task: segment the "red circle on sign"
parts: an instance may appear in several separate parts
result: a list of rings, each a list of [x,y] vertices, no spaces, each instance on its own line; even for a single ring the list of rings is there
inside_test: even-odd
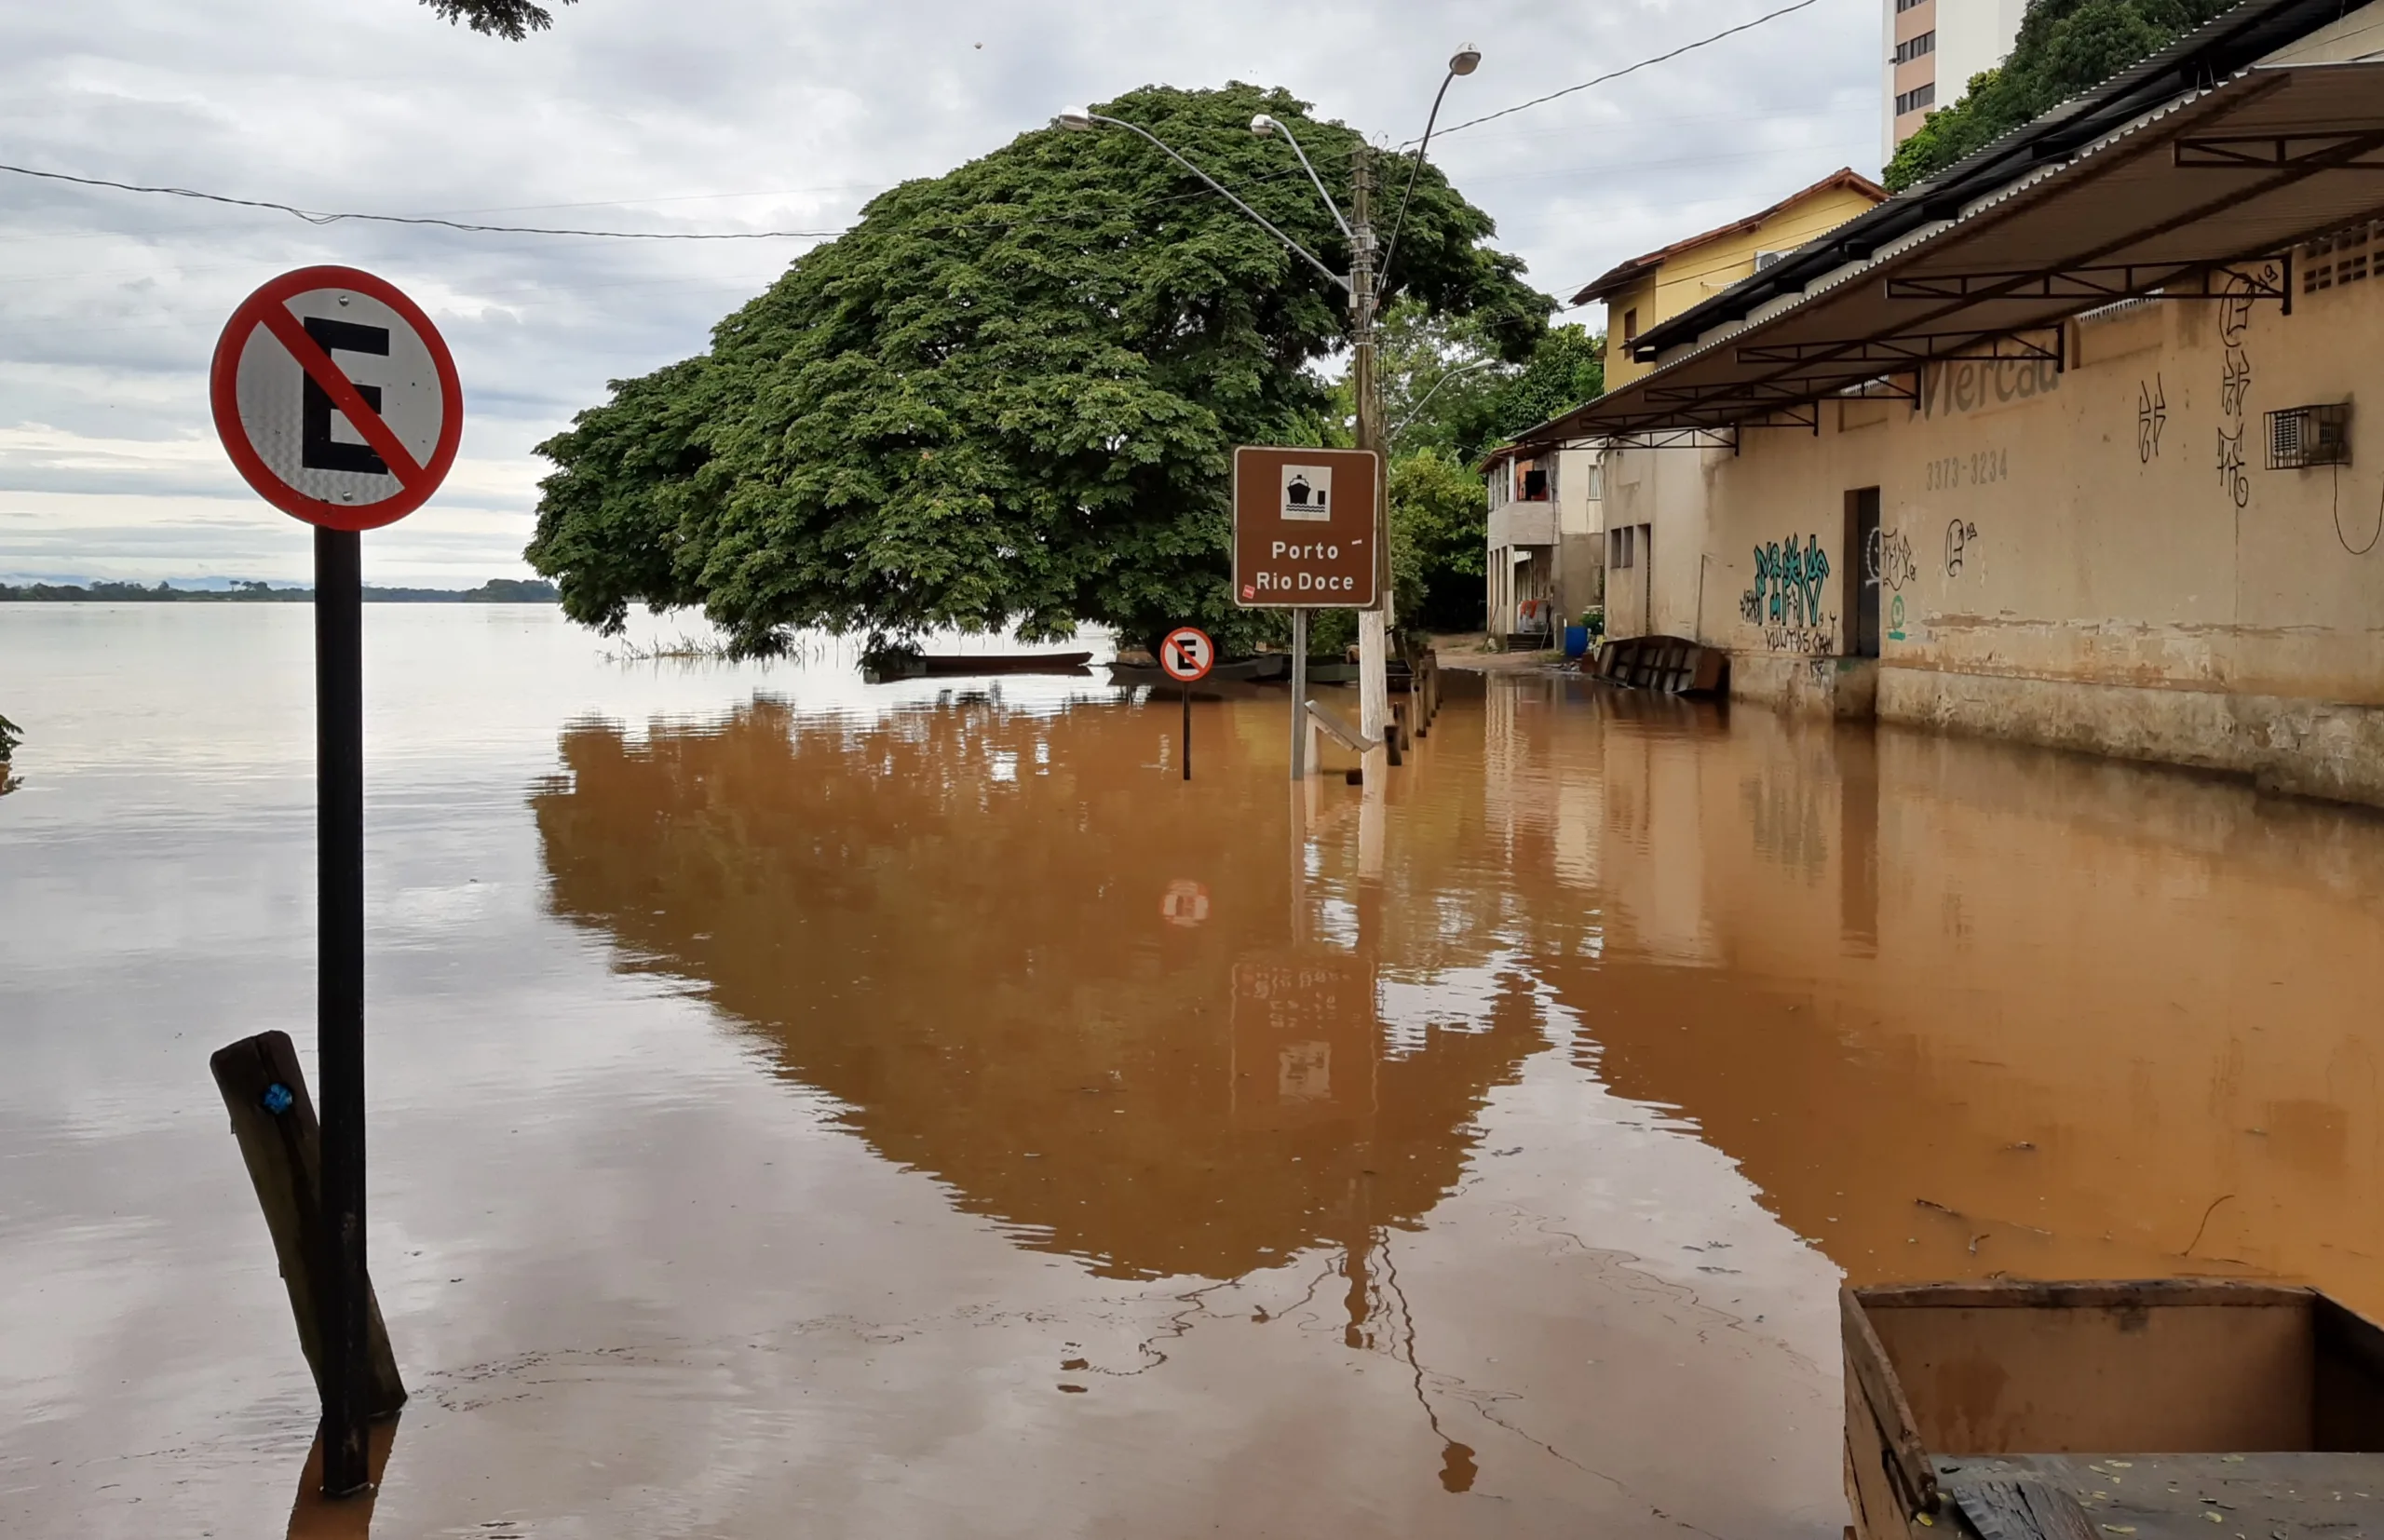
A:
[[[459,376],[445,343],[422,309],[393,284],[359,269],[323,264],[289,272],[264,284],[237,307],[219,340],[210,369],[210,404],[219,437],[242,478],[269,504],[308,523],[336,531],[359,532],[390,524],[424,505],[445,479],[459,450],[463,413]],[[359,507],[321,500],[289,484],[259,453],[240,415],[238,394],[239,365],[252,333],[261,327],[281,342],[401,482],[397,495]],[[441,399],[439,433],[432,453],[419,464],[359,396],[352,412],[340,395],[357,390],[308,337],[287,305],[291,298],[313,290],[351,290],[386,305],[418,337],[434,366]],[[326,379],[305,360],[309,350],[335,379]]]
[[[1161,667],[1172,678],[1186,683],[1199,681],[1210,672],[1215,659],[1215,647],[1212,639],[1199,628],[1182,627],[1170,632],[1160,644],[1159,656]]]

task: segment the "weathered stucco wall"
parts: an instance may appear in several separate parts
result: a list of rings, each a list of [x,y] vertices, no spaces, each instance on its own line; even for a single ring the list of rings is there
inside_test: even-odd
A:
[[[1736,693],[1785,700],[1775,682],[1800,677],[1766,661],[1852,652],[1860,584],[1876,583],[1881,605],[1878,711],[1892,718],[2256,775],[2279,786],[2384,804],[2384,277],[2303,289],[2330,252],[2296,259],[2292,315],[2272,301],[2140,302],[2071,325],[2066,371],[2046,362],[1955,363],[1930,369],[1917,401],[1844,401],[1824,406],[1820,430],[1749,430],[1737,456],[1657,450],[1631,457],[1705,463],[1706,507],[1676,510],[1658,497],[1656,619],[1677,618],[1683,593],[1702,580],[1694,634],[1741,655]],[[2350,400],[2351,465],[2296,471],[2264,468],[2268,411]],[[1878,487],[1882,534],[1868,550],[1849,549],[1849,493]],[[2384,251],[2383,234],[2360,251],[2363,275]],[[1651,473],[1659,480],[1682,480],[1669,462]],[[1666,536],[1702,530],[1694,547]]]
[[[1607,532],[1607,615],[1609,634],[1624,638],[1646,635],[1698,636],[1698,612],[1706,600],[1702,579],[1711,566],[1708,519],[1716,471],[1730,459],[1727,451],[1687,449],[1632,449],[1606,452],[1605,517]],[[1632,528],[1632,566],[1618,567],[1616,534]]]

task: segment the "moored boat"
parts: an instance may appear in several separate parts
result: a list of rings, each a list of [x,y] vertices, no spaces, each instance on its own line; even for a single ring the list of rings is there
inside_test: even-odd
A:
[[[2105,1533],[2146,1540],[2384,1533],[2384,1330],[2314,1290],[2206,1278],[2115,1282],[1929,1284],[1840,1290],[1846,1415],[1845,1483],[1855,1540],[2100,1540]]]

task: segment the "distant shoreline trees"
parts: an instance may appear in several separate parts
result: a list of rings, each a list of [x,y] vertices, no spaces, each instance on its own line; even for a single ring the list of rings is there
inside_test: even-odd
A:
[[[263,582],[237,582],[226,589],[177,588],[162,582],[150,587],[126,582],[99,582],[87,585],[0,585],[0,602],[312,602],[313,589],[300,587],[276,588]],[[555,603],[560,597],[553,584],[535,579],[492,579],[470,590],[364,587],[363,597],[367,602],[436,603]]]

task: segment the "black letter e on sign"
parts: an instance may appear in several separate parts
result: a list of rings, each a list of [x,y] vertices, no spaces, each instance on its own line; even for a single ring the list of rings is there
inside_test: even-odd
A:
[[[334,403],[311,373],[304,379],[302,401],[302,466],[310,469],[326,469],[383,476],[391,474],[382,457],[366,444],[336,441],[330,436]],[[386,356],[390,353],[389,330],[322,317],[305,317],[304,324],[306,334],[329,355],[339,351]],[[379,386],[357,385],[357,391],[376,413],[381,410],[382,394]]]

